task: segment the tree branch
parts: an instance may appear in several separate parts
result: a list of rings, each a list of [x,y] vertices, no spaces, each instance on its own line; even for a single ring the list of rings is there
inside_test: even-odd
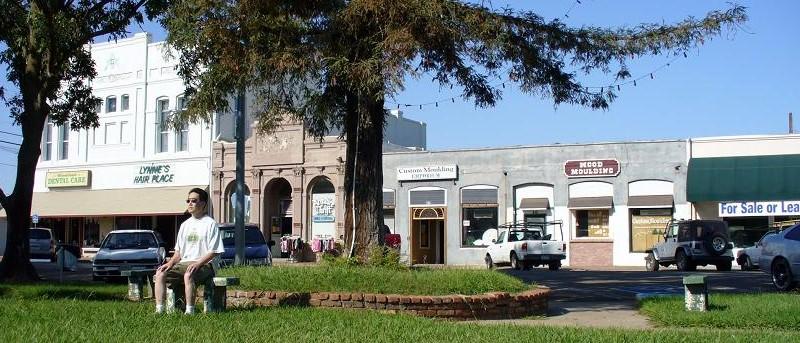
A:
[[[97,3],[91,7],[85,12],[90,15],[94,12],[98,10],[102,10],[103,7],[114,0],[104,0]]]
[[[7,199],[7,197],[3,191],[1,187],[0,189],[0,205],[2,208],[6,208],[5,203],[6,205]]]
[[[132,7],[131,10],[125,13],[120,18],[124,18],[112,23],[100,30],[92,32],[89,38],[92,39],[104,35],[119,31],[125,28],[129,22],[130,18],[149,0],[140,0],[137,4]]]

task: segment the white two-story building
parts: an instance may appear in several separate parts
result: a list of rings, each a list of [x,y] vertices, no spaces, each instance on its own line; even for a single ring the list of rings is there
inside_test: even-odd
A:
[[[120,41],[94,44],[90,48],[98,74],[93,82],[94,94],[103,100],[98,109],[99,127],[74,132],[65,125],[46,124],[42,144],[42,154],[37,168],[32,208],[32,215],[40,217],[38,226],[52,228],[59,241],[84,247],[95,247],[110,230],[140,228],[153,229],[161,233],[168,244],[173,244],[177,228],[184,217],[186,195],[193,186],[208,190],[210,177],[211,123],[190,124],[176,130],[167,123],[168,118],[185,106],[184,85],[175,70],[176,62],[165,57],[164,42],[152,43],[149,34],[141,33]]]

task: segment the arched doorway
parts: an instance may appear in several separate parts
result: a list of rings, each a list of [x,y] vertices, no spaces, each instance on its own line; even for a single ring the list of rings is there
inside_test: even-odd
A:
[[[280,249],[280,240],[283,235],[292,235],[292,227],[294,214],[292,208],[292,188],[289,182],[283,178],[275,178],[268,182],[263,193],[264,208],[263,222],[266,227],[262,229],[266,236],[277,243],[272,248],[273,256],[285,258],[289,257],[288,254],[282,253]]]
[[[235,217],[236,193],[235,195],[236,187],[236,181],[230,183],[226,188],[224,200],[225,204],[225,214],[223,218],[225,218],[225,222],[230,223],[235,223]],[[244,192],[245,196],[244,203],[244,223],[250,223],[250,211],[252,207],[251,202],[251,195],[249,187],[246,185],[244,185]]]
[[[336,202],[335,189],[330,180],[324,177],[318,177],[310,182],[309,197],[309,209],[310,213],[309,218],[309,225],[311,232],[311,238],[328,239],[335,239],[336,235],[336,211],[335,213]]]

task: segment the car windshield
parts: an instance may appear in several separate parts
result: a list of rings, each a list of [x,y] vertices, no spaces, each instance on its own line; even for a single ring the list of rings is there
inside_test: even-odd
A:
[[[40,229],[31,229],[30,232],[30,239],[50,239],[50,232],[46,230]]]
[[[540,231],[520,230],[522,231],[511,231],[509,235],[509,241],[513,241],[534,240],[541,240],[542,238]]]
[[[245,244],[266,244],[262,234],[257,228],[251,227],[247,227],[245,231]],[[235,229],[231,227],[220,228],[220,232],[222,235],[223,241],[223,245],[227,246],[231,246],[235,245]]]
[[[157,248],[158,244],[153,233],[131,233],[113,233],[108,236],[101,247],[101,249],[136,249]]]

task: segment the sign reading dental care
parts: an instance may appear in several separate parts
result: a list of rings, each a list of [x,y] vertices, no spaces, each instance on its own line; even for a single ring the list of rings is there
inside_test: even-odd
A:
[[[444,180],[457,179],[457,165],[439,165],[435,166],[407,167],[401,167],[397,169],[397,181],[403,181],[428,180]]]
[[[719,202],[719,217],[732,217],[755,216],[796,216],[800,215],[800,200],[794,200],[792,201],[770,201],[748,202]]]
[[[171,171],[172,167],[170,164],[148,164],[139,166],[134,177],[134,184],[168,184],[174,182],[175,174]]]
[[[569,178],[592,177],[616,177],[620,172],[620,163],[615,159],[598,159],[596,160],[570,160],[566,161],[564,167],[565,175]]]
[[[69,171],[47,172],[45,185],[49,188],[74,187],[82,187],[89,186],[90,178],[90,170],[83,170],[81,171]]]

